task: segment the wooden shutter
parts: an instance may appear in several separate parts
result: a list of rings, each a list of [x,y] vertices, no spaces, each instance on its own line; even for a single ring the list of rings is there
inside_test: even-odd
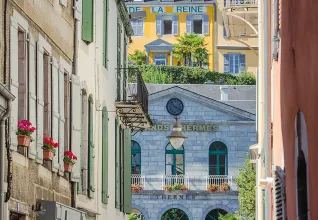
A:
[[[75,0],[75,6],[74,15],[75,19],[80,20],[82,19],[82,0]]]
[[[18,112],[18,90],[19,86],[18,75],[18,25],[14,19],[11,19],[10,36],[10,90],[12,94],[16,97],[14,101],[12,101],[11,119],[10,124],[11,122],[11,143],[10,147],[11,149],[16,151],[17,149],[17,138],[16,134],[17,130]]]
[[[284,220],[286,219],[285,198],[285,191],[284,174],[283,170],[279,167],[275,167],[274,170],[274,185],[273,189],[274,207],[274,219],[279,220]]]
[[[130,214],[132,210],[131,201],[132,203],[131,184],[131,130],[129,129],[124,129],[124,176],[124,204],[123,209],[124,213],[129,214]]]
[[[53,57],[52,60],[52,87],[51,92],[52,90],[52,137],[55,143],[59,141],[59,66],[57,62],[56,58]],[[59,168],[59,148],[56,148],[56,153],[54,157],[52,162],[53,172],[57,172]]]
[[[178,27],[179,22],[178,15],[173,15],[173,29],[172,27],[173,31],[173,35],[178,35],[179,29],[179,25]]]
[[[78,159],[74,166],[73,167],[72,176],[71,180],[74,182],[78,182],[80,181],[81,173],[80,165],[81,163],[80,158],[81,160],[80,154],[81,156],[81,119],[80,121],[81,115],[81,103],[82,97],[80,85],[80,80],[78,76],[74,75],[72,75],[72,86],[71,95],[72,95],[71,99],[72,103],[71,114],[71,126],[72,124],[71,133],[71,151],[76,155]]]
[[[44,51],[42,45],[41,47],[39,43],[37,43],[37,128],[36,126],[37,132],[37,161],[42,163],[43,159],[43,151],[42,146],[43,146],[44,118],[44,68],[43,61]]]
[[[193,32],[192,29],[193,29],[192,24],[192,15],[190,14],[189,13],[186,17],[186,33],[189,34]]]
[[[108,45],[108,0],[104,0],[104,24],[103,28],[104,32],[104,39],[103,56],[103,63],[104,67],[107,67],[107,60],[108,56],[106,55],[108,55],[107,51]]]
[[[107,108],[105,107],[103,108],[102,117],[102,202],[106,204],[108,203],[108,117]]]
[[[135,23],[136,27],[136,31],[135,35],[138,36],[143,36],[143,30],[144,20],[137,20]]]
[[[35,67],[36,63],[35,56],[35,41],[32,35],[30,33],[28,36],[29,39],[28,44],[29,57],[28,55],[29,62],[28,60],[29,66],[29,120],[32,124],[32,125],[36,126],[36,71]],[[29,158],[34,159],[36,158],[36,132],[34,132],[31,136],[33,140],[30,144],[29,148],[28,149],[28,154]]]
[[[230,69],[229,66],[230,68],[229,58],[229,54],[224,54],[224,73],[229,73]]]
[[[209,15],[207,14],[203,14],[202,17],[202,31],[203,35],[208,35],[209,33]]]
[[[115,124],[115,206],[116,208],[120,208],[120,147],[119,138],[120,140],[119,131],[119,124],[118,119],[116,119]]]
[[[88,174],[89,172],[88,178],[89,186],[88,195],[90,198],[94,198],[95,189],[94,178],[94,160],[95,156],[94,151],[94,142],[93,123],[93,98],[90,94],[89,98],[88,103],[89,101],[88,114],[88,124],[89,128],[88,132],[89,154],[88,156],[89,160],[89,165]]]
[[[162,25],[163,27],[162,20],[162,15],[157,15],[156,18],[156,35],[162,36],[160,35],[164,34],[162,32]]]
[[[59,154],[56,155],[56,157],[58,157],[59,166],[59,170],[62,172],[64,172],[64,164],[63,160],[64,152],[65,136],[64,125],[65,127],[64,110],[65,107],[64,102],[64,68],[61,66],[60,65],[59,72],[58,80],[59,102],[59,125],[58,140],[60,144],[59,149]],[[79,154],[78,158],[80,156]]]
[[[94,1],[92,0],[82,0],[82,10],[83,8],[82,15],[82,40],[86,41],[87,42],[93,42],[93,19],[94,11],[93,9],[94,5]]]
[[[245,60],[245,54],[240,54],[239,57],[239,73],[246,71],[245,70],[245,65],[246,67]]]

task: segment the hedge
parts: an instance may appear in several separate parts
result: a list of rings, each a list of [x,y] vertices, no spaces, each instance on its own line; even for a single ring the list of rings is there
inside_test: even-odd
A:
[[[211,71],[204,69],[196,67],[176,66],[170,66],[140,65],[132,65],[131,68],[138,68],[142,73],[143,79],[145,83],[172,84],[203,84],[207,82],[213,82],[214,84],[237,85],[256,85],[256,80],[255,76],[247,72],[243,72],[239,74],[235,75],[230,74]],[[131,71],[130,78],[130,82],[135,82],[135,71]]]

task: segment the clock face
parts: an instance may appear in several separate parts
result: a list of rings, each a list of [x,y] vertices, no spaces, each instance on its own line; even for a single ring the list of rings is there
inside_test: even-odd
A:
[[[173,98],[169,100],[166,106],[167,110],[170,114],[175,116],[180,115],[183,111],[184,106],[181,100],[180,100],[176,98]]]

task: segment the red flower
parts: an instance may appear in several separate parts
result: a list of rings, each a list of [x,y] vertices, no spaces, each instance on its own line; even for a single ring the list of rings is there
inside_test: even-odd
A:
[[[57,142],[58,143],[54,143],[54,148],[56,148],[60,146],[61,145]]]
[[[77,158],[74,154],[73,159],[76,160],[77,160]]]

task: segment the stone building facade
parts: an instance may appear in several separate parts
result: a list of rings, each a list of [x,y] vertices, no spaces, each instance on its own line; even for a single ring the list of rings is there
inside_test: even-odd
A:
[[[228,86],[206,85],[148,85],[149,97],[149,108],[150,116],[154,124],[152,128],[136,134],[133,138],[132,147],[132,183],[143,184],[143,191],[133,194],[133,208],[140,211],[146,219],[156,220],[161,218],[167,210],[180,209],[187,215],[189,219],[204,220],[208,215],[215,215],[215,212],[234,212],[238,210],[237,189],[234,178],[238,175],[238,170],[245,161],[249,146],[256,142],[255,117],[255,86]],[[180,117],[179,121],[182,125],[184,134],[187,138],[183,145],[183,149],[174,150],[166,137],[171,133],[172,126],[175,122],[174,118],[176,114]],[[224,181],[230,185],[230,190],[225,192],[218,191],[211,193],[207,191],[208,184],[222,184]],[[169,185],[173,185],[178,182],[187,186],[188,190],[184,191],[171,191],[163,190]]]

